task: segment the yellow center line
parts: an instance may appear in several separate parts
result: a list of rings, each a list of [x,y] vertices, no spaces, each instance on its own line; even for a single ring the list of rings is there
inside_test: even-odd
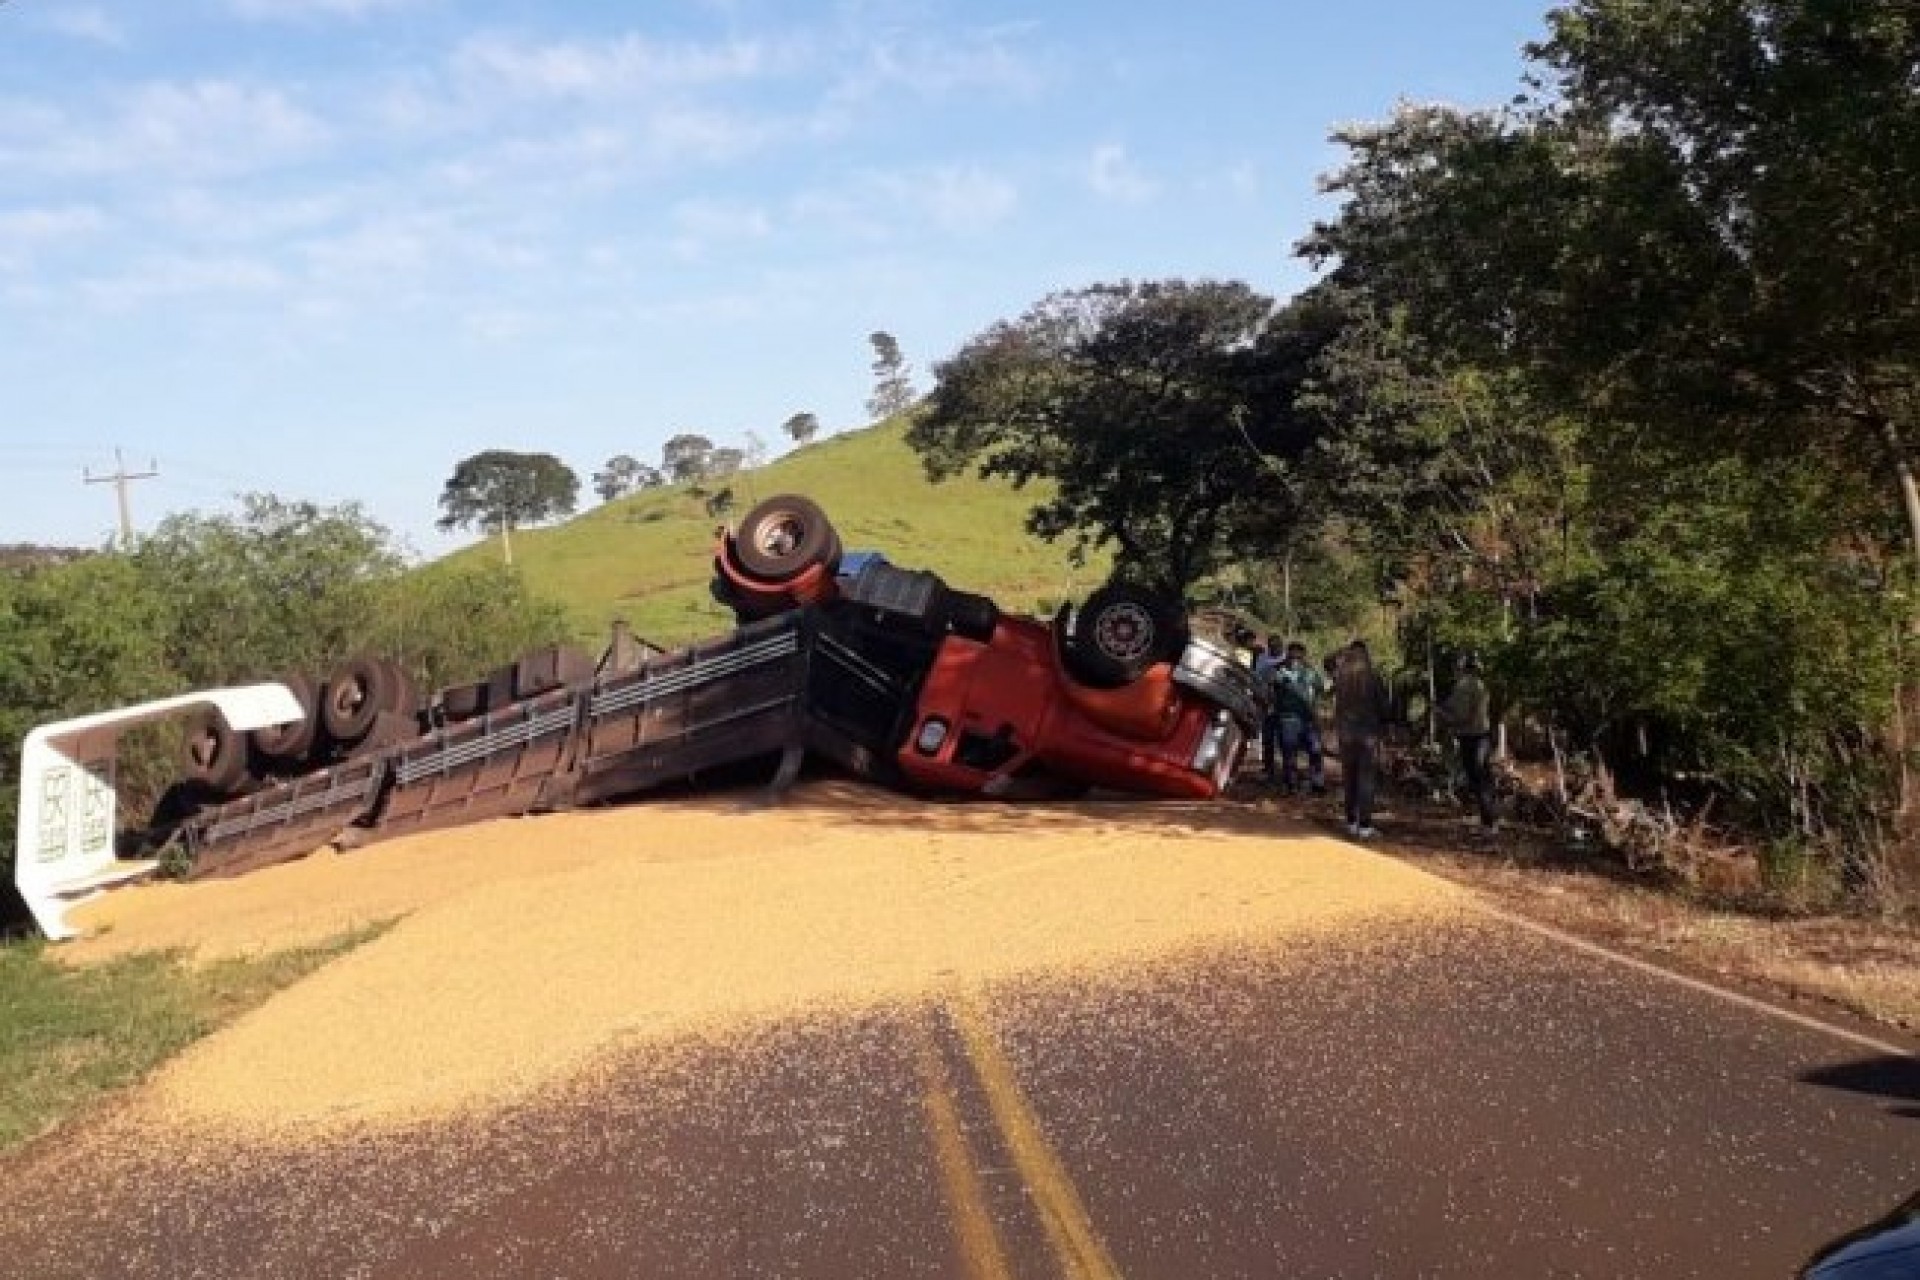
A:
[[[989,1106],[1036,1207],[1047,1236],[1069,1280],[1119,1280],[1120,1274],[1107,1252],[1067,1171],[1045,1138],[1034,1111],[1018,1087],[1012,1065],[993,1038],[982,1013],[965,998],[957,995],[948,1001],[952,1020],[980,1081]]]
[[[985,1193],[977,1175],[978,1164],[962,1129],[954,1092],[943,1061],[924,1027],[916,1024],[915,1035],[919,1072],[924,1090],[923,1103],[949,1210],[955,1244],[970,1280],[1013,1280],[1007,1259],[987,1205]]]

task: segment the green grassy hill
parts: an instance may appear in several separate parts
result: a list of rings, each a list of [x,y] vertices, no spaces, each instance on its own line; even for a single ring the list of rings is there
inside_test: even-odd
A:
[[[1068,564],[1065,545],[1049,545],[1024,532],[1023,521],[1033,499],[1003,483],[964,478],[931,485],[904,439],[904,423],[892,422],[812,444],[758,470],[730,478],[737,516],[758,500],[782,492],[803,493],[823,505],[848,549],[878,549],[903,566],[932,569],[955,585],[990,594],[1006,608],[1026,612],[1042,604],[1083,596],[1105,576],[1105,561],[1076,570]],[[731,625],[731,617],[708,596],[714,524],[701,503],[682,486],[637,494],[600,506],[562,525],[514,533],[514,557],[532,590],[565,604],[582,641],[604,641],[610,620],[624,616],[646,640],[666,646],[713,634]],[[450,561],[501,555],[497,538],[455,552]]]

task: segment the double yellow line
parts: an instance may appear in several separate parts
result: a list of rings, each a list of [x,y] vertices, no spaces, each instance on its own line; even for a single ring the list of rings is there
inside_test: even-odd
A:
[[[1063,1164],[1045,1138],[1034,1111],[1017,1084],[1011,1064],[993,1037],[979,1008],[957,994],[946,1001],[949,1015],[1002,1139],[1036,1209],[1043,1229],[1066,1280],[1119,1280],[1119,1274]],[[962,1127],[952,1081],[927,1025],[917,1027],[917,1057],[924,1093],[923,1102],[954,1230],[955,1244],[971,1280],[1013,1280],[1005,1248],[995,1227],[978,1171],[980,1165]]]

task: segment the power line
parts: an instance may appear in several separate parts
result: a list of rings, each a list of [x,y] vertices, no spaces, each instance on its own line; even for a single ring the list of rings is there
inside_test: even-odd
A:
[[[133,531],[128,489],[129,482],[158,476],[157,462],[150,462],[150,468],[143,472],[128,472],[120,449],[115,448],[116,466],[114,472],[96,477],[89,471],[83,471],[83,481],[88,484],[111,483],[115,485],[119,519],[121,545],[123,549],[131,549],[133,541]]]

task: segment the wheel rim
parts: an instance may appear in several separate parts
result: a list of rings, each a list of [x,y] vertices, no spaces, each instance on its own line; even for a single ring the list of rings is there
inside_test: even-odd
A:
[[[345,683],[335,689],[331,697],[333,708],[342,718],[351,718],[357,713],[367,700],[368,692],[360,680],[356,679]]]
[[[1154,646],[1155,626],[1150,612],[1138,603],[1126,602],[1105,607],[1095,620],[1094,633],[1095,643],[1101,652],[1116,661],[1136,662],[1150,655]]]
[[[778,511],[759,522],[754,532],[753,544],[760,553],[771,558],[783,559],[791,557],[803,543],[807,530],[806,522],[797,512]]]

